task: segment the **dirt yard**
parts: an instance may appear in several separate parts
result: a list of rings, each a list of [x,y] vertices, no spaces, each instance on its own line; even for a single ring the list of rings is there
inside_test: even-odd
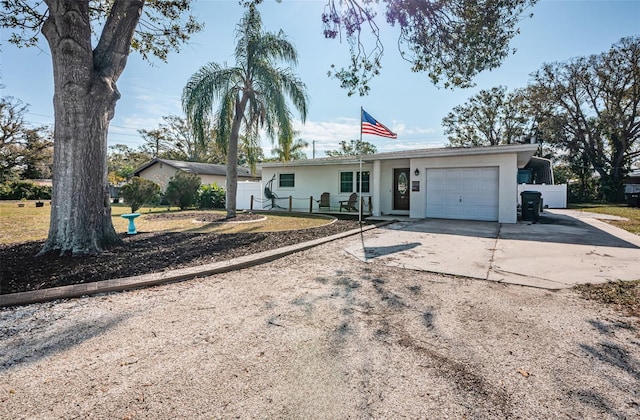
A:
[[[0,310],[0,405],[2,418],[82,418],[149,419],[200,418],[519,418],[619,419],[640,417],[640,334],[633,321],[569,290],[555,292],[431,274],[358,261],[343,251],[348,238],[249,269],[155,288]]]

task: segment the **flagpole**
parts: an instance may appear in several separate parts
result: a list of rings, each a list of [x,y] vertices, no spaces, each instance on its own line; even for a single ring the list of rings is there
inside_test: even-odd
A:
[[[361,151],[362,143],[362,130],[363,112],[363,108],[361,105],[360,126],[360,140],[358,145],[359,163],[359,179],[358,194],[359,224],[362,225],[362,213],[363,209],[362,208],[362,180],[363,176],[362,171],[362,149]]]

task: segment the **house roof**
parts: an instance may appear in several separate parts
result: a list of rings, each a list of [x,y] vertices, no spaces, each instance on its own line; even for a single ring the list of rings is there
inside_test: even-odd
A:
[[[533,155],[538,149],[538,144],[518,144],[516,145],[482,146],[476,147],[449,147],[409,150],[362,155],[362,162],[372,162],[378,160],[410,159],[434,157],[446,157],[511,153],[517,153],[518,157],[518,167],[522,167],[527,164]],[[300,160],[283,163],[279,162],[261,164],[260,167],[264,168],[277,167],[309,166],[340,165],[352,164],[360,162],[360,156],[339,156],[334,157]]]
[[[137,176],[146,169],[157,163],[162,163],[170,166],[176,169],[200,175],[213,175],[226,176],[226,165],[190,162],[155,158],[136,170],[133,175]],[[261,169],[257,170],[255,175],[252,175],[249,167],[238,166],[238,178],[261,178]]]

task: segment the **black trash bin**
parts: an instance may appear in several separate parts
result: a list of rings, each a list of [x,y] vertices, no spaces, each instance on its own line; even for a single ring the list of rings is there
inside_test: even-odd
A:
[[[522,220],[529,221],[538,222],[541,205],[541,193],[537,191],[521,191],[522,213]]]

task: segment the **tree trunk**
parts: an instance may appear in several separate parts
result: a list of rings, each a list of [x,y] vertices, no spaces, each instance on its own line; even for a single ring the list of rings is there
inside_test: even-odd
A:
[[[91,31],[88,1],[66,0],[48,0],[49,14],[42,31],[49,43],[53,63],[54,79],[54,110],[55,116],[53,185],[52,204],[49,235],[41,253],[55,250],[63,254],[71,253],[77,255],[99,253],[110,245],[121,242],[112,224],[107,175],[107,135],[109,122],[114,116],[115,104],[120,96],[115,83],[124,68],[134,30],[142,7],[142,2],[117,0],[112,7],[111,14],[105,23],[103,34],[95,51],[91,47]]]
[[[236,217],[237,205],[237,181],[238,143],[240,130],[246,106],[249,98],[245,95],[240,98],[236,102],[234,119],[232,124],[227,153],[226,188],[226,200],[227,218],[231,218]]]

